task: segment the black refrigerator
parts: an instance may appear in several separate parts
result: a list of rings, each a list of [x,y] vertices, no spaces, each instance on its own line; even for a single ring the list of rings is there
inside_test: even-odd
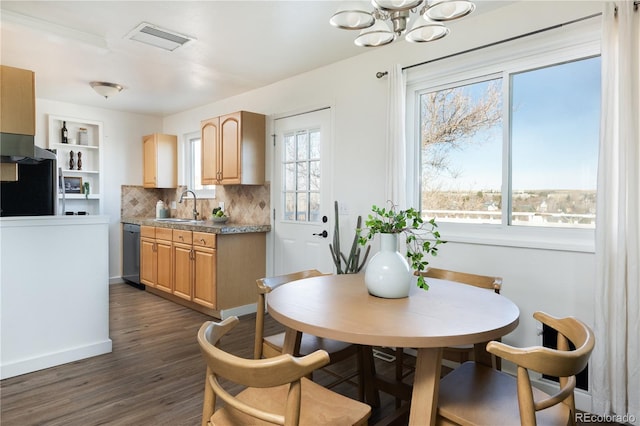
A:
[[[18,181],[1,181],[0,186],[0,216],[4,217],[13,216],[31,216],[56,215],[58,186],[57,181],[57,168],[55,156],[49,152],[50,156],[45,154],[40,158],[23,158],[12,161],[17,164],[18,172]],[[7,158],[3,158],[3,162],[7,162]]]

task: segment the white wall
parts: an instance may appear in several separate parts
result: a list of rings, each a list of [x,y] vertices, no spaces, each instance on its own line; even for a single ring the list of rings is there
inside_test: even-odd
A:
[[[48,115],[55,115],[97,121],[102,121],[104,134],[102,151],[103,159],[104,187],[102,191],[103,214],[109,216],[109,276],[112,281],[120,280],[121,272],[121,251],[120,204],[121,185],[142,185],[142,136],[152,133],[162,131],[162,120],[158,117],[127,113],[104,109],[40,99],[36,99],[36,130],[35,143],[39,146],[47,149]]]
[[[384,156],[385,120],[387,104],[387,78],[376,79],[375,72],[388,70],[391,64],[410,65],[590,15],[601,11],[600,2],[528,2],[511,4],[484,15],[477,15],[452,25],[452,36],[434,44],[416,45],[401,41],[361,55],[248,93],[164,118],[164,132],[181,135],[198,129],[200,120],[241,109],[263,113],[273,118],[291,112],[301,112],[314,107],[330,105],[334,112],[333,180],[332,197],[348,207],[349,216],[341,219],[346,229],[353,229],[356,216],[367,214],[371,205],[384,203]],[[442,248],[439,256],[431,263],[435,266],[499,275],[504,278],[504,295],[512,299],[521,309],[521,320],[519,328],[504,339],[508,343],[520,346],[539,344],[537,324],[530,315],[538,309],[557,315],[575,315],[589,323],[593,322],[594,253],[457,243],[450,243]],[[267,179],[271,172],[272,150],[269,143]],[[438,63],[428,65],[435,68]]]

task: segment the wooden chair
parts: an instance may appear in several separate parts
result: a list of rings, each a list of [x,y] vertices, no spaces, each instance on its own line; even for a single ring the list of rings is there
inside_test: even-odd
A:
[[[416,272],[415,275],[421,275],[428,278],[442,279],[469,285],[494,291],[495,293],[499,294],[502,286],[502,277],[497,277],[473,274],[449,270],[434,268],[429,268],[425,271],[421,272]],[[490,356],[484,349],[486,343],[475,345],[466,345],[444,348],[442,358],[451,361],[461,364],[472,359],[478,360],[495,368],[500,369],[500,360]],[[412,368],[407,366],[404,362],[404,352],[403,348],[396,348],[396,380],[400,381],[412,372]]]
[[[285,336],[284,332],[264,337],[264,327],[266,304],[266,295],[279,286],[300,279],[324,275],[324,274],[314,269],[301,271],[275,277],[263,278],[257,280],[258,297],[256,319],[256,328],[254,346],[254,359],[267,358],[281,355]],[[362,366],[362,352],[358,345],[322,338],[304,333],[301,339],[299,352],[294,355],[301,356],[310,354],[319,349],[325,350],[330,356],[329,366],[352,357],[356,356],[357,371],[345,375],[326,368],[322,370],[337,379],[326,387],[331,388],[346,381],[350,381],[358,375],[358,396],[360,400],[364,400],[364,374]]]
[[[202,426],[243,425],[339,425],[366,425],[371,409],[368,405],[343,396],[312,382],[304,377],[314,370],[327,364],[329,359],[327,352],[320,350],[303,357],[296,357],[286,354],[266,359],[248,359],[240,358],[224,351],[217,346],[221,338],[239,322],[237,317],[230,317],[219,323],[207,321],[200,327],[197,337],[202,353],[207,365],[202,422]],[[221,378],[247,387],[236,395],[231,394],[221,386]]]
[[[517,364],[517,378],[474,362],[467,362],[443,378],[440,383],[438,410],[438,424],[488,424],[497,425],[518,424],[529,426],[538,424],[575,425],[575,414],[574,391],[576,380],[575,375],[585,368],[595,343],[595,338],[591,329],[578,319],[571,317],[559,319],[541,312],[535,312],[533,317],[558,331],[558,350],[540,346],[524,348],[515,348],[499,342],[491,342],[486,346],[489,352]],[[529,370],[556,377],[560,379],[560,390],[551,396],[533,387],[530,382]],[[570,351],[569,342],[576,348]]]

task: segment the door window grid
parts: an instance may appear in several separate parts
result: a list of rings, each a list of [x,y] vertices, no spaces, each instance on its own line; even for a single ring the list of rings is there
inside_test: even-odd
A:
[[[283,179],[282,183],[283,199],[283,220],[302,222],[318,222],[320,218],[320,129],[306,129],[285,134],[283,142]]]

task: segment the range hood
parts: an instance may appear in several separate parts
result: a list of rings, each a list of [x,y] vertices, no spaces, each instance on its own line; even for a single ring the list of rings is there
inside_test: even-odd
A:
[[[35,145],[34,136],[28,135],[5,133],[0,133],[0,150],[1,162],[5,163],[10,162],[18,162],[27,159],[33,159],[37,160],[44,159],[56,159],[55,155],[49,151],[46,150]]]

